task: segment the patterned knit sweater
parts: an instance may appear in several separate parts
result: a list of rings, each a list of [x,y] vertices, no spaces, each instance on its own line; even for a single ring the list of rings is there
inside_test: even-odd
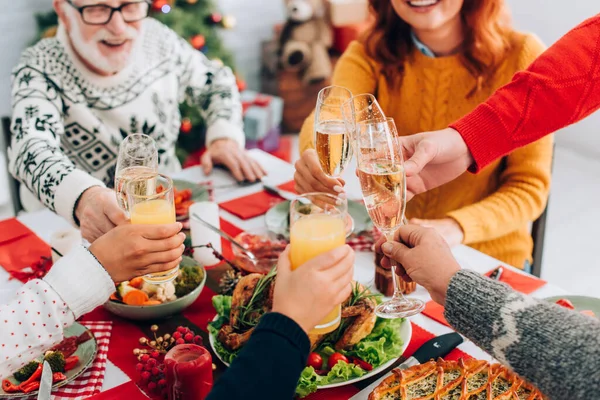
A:
[[[208,59],[164,25],[153,19],[146,19],[143,24],[142,33],[136,42],[130,65],[116,75],[105,77],[94,74],[88,70],[74,53],[64,28],[60,27],[56,38],[43,40],[23,53],[20,63],[13,71],[12,99],[13,103],[11,148],[9,152],[9,170],[44,205],[73,223],[74,204],[86,188],[97,185],[112,185],[119,144],[129,133],[145,133],[154,138],[158,145],[160,169],[164,172],[174,172],[181,168],[175,154],[175,143],[179,135],[180,119],[179,104],[184,101],[197,106],[207,122],[206,139],[208,143],[219,138],[231,138],[244,145],[240,99],[234,76],[230,69]]]
[[[451,182],[414,198],[407,204],[407,218],[436,219],[450,217],[456,220],[464,231],[464,243],[476,249],[519,268],[523,268],[525,260],[531,260],[532,244],[528,223],[538,217],[545,207],[549,190],[552,153],[552,138],[549,137],[513,152],[503,159],[493,163],[476,175],[466,173]],[[365,53],[364,45],[353,42],[337,63],[332,84],[348,87],[354,94],[374,93],[387,116],[394,118],[400,134],[405,135],[444,128],[449,124],[472,110],[512,77],[515,72],[525,68],[543,51],[543,46],[535,36],[516,33],[511,34],[511,49],[493,77],[482,85],[481,89],[471,96],[467,96],[477,85],[477,81],[462,64],[458,56],[431,58],[414,49],[406,62],[402,85],[398,88],[390,87],[380,72],[381,67]],[[301,152],[313,146],[313,116],[305,122],[301,132]]]
[[[517,293],[504,284],[493,281],[472,271],[462,270],[453,277],[448,289],[444,316],[453,327],[502,363],[506,365],[535,385],[552,400],[591,400],[600,399],[600,321],[553,304]]]

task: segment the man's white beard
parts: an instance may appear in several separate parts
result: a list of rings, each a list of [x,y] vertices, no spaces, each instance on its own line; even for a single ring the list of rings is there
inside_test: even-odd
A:
[[[115,74],[121,71],[127,66],[129,62],[135,47],[135,43],[138,36],[138,31],[132,27],[128,26],[125,33],[121,37],[116,37],[110,33],[107,29],[103,28],[96,33],[92,38],[87,41],[83,39],[79,25],[73,14],[67,13],[70,23],[70,30],[68,33],[70,39],[76,53],[88,63],[103,72],[110,74]],[[129,52],[121,52],[107,56],[103,55],[99,48],[99,42],[104,40],[116,42],[126,40],[131,40],[132,44],[131,48]]]

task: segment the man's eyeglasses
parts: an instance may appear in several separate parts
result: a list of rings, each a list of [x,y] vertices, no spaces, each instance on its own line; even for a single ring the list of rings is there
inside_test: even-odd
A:
[[[103,25],[109,23],[112,17],[115,12],[120,12],[124,21],[127,22],[136,22],[148,17],[150,10],[150,4],[147,0],[142,1],[123,3],[118,7],[114,7],[104,4],[87,5],[79,7],[73,3],[73,0],[66,0],[68,4],[75,8],[81,15],[84,23],[91,25]]]

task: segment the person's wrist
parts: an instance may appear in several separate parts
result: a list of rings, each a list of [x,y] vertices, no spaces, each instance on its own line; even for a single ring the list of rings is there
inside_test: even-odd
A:
[[[435,280],[426,288],[435,302],[441,305],[445,305],[448,288],[451,280],[456,273],[460,270],[460,266],[454,261],[452,264],[445,268],[437,274]]]
[[[445,129],[447,129],[452,137],[453,147],[458,153],[456,154],[462,154],[462,157],[466,165],[470,165],[474,163],[474,159],[465,141],[460,133],[453,128],[449,127]]]
[[[209,149],[216,147],[225,146],[231,144],[235,144],[237,147],[238,143],[234,140],[229,138],[218,138],[209,143],[210,144],[206,147]]]
[[[92,186],[85,190],[77,200],[75,204],[75,211],[74,215],[78,226],[81,220],[81,215],[80,215],[84,208],[89,198],[92,197],[96,193],[104,189],[100,186]]]
[[[453,233],[453,237],[456,244],[460,244],[463,242],[464,238],[464,231],[461,225],[453,218],[450,217],[446,219]]]

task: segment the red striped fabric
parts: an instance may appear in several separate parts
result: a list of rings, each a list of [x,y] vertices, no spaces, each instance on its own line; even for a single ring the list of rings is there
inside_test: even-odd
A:
[[[74,399],[82,399],[100,392],[103,382],[112,330],[112,321],[87,321],[82,323],[85,326],[91,331],[96,339],[98,346],[98,351],[96,357],[91,366],[85,372],[72,382],[55,390],[52,398],[53,400]]]

